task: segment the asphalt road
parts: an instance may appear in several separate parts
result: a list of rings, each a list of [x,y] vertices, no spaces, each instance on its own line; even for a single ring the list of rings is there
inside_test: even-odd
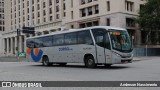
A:
[[[99,66],[94,69],[89,69],[80,64],[70,64],[64,67],[58,66],[45,67],[40,64],[41,63],[27,62],[0,62],[0,81],[160,81],[160,58],[153,58],[149,59],[137,61],[136,61],[130,64],[118,64],[111,66],[113,67],[108,68],[102,67],[104,66]],[[113,90],[151,90],[151,88],[149,89],[143,88],[139,89],[135,88],[130,89],[122,88],[117,89],[115,88],[110,89]],[[62,88],[61,88],[60,90],[66,90]],[[104,88],[100,88],[100,89],[105,90]],[[154,90],[159,90],[159,88],[158,88]],[[75,90],[74,88],[71,90]],[[91,89],[87,89],[85,90],[89,90]],[[80,89],[77,90],[81,90],[81,87]],[[68,90],[70,90],[69,87]]]
[[[0,80],[22,80],[41,81],[45,80],[50,81],[160,81],[160,58],[156,58],[156,59],[145,60],[139,61],[134,62],[130,64],[120,64],[114,65],[110,68],[106,68],[102,66],[98,66],[98,67],[94,69],[90,69],[86,68],[82,65],[78,64],[70,64],[65,67],[58,66],[45,67],[40,64],[42,63],[26,62],[0,62]]]

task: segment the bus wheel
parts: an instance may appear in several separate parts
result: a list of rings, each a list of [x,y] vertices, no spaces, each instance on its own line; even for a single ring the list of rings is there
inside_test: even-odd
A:
[[[51,66],[52,64],[53,63],[49,63],[49,61],[48,57],[43,57],[43,65],[46,66]]]
[[[93,56],[88,56],[85,60],[85,66],[88,68],[94,68],[96,66],[95,61]]]

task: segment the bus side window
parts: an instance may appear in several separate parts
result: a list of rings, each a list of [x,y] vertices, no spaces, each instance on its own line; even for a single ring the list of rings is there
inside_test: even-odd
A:
[[[77,40],[76,33],[68,33],[66,34],[65,35],[65,45],[70,45],[77,44]]]
[[[92,29],[93,34],[97,45],[101,47],[108,48],[106,49],[111,49],[110,44],[110,42],[108,34],[106,31],[106,29],[102,29],[98,28],[96,29]]]
[[[78,44],[82,44],[93,45],[93,41],[89,30],[86,30],[78,32]]]
[[[49,47],[53,46],[53,36],[45,36],[47,37],[43,37],[43,47]]]
[[[34,41],[35,41],[34,44],[34,48],[38,48],[43,47],[43,41],[42,40],[44,39],[40,38],[35,38]]]
[[[28,39],[26,42],[27,45],[25,45],[29,48],[34,48],[34,39]]]
[[[64,34],[59,34],[61,35],[56,35],[54,36],[53,45],[54,46],[64,45]]]

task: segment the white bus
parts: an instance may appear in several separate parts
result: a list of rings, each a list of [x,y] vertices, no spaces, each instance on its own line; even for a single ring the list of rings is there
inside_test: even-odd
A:
[[[102,65],[109,66],[113,64],[131,63],[133,58],[132,50],[132,45],[130,37],[126,29],[113,27],[101,26],[94,26],[96,27],[91,27],[87,28],[64,31],[55,32],[51,34],[40,36],[32,37],[27,39],[26,42],[28,48],[27,53],[27,60],[30,61],[40,62],[44,64],[42,65],[48,66],[54,64],[65,65],[68,63],[84,63],[85,66],[89,68],[93,68],[97,65]]]

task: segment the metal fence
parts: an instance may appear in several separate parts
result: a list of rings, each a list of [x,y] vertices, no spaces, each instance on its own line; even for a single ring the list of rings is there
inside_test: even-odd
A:
[[[134,48],[133,52],[134,56],[160,56],[160,48],[146,48],[148,49],[144,48]]]

